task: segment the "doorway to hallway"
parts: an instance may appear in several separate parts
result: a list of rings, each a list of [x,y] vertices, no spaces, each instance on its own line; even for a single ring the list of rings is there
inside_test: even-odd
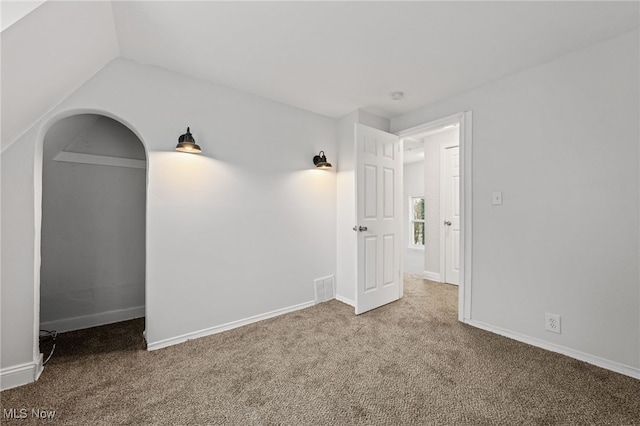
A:
[[[459,319],[470,318],[470,270],[465,274],[465,263],[470,265],[471,209],[471,177],[470,172],[471,112],[464,112],[397,133],[403,141],[404,151],[403,190],[405,211],[403,222],[404,226],[403,269],[405,273],[419,274],[426,279],[437,282],[458,285]]]

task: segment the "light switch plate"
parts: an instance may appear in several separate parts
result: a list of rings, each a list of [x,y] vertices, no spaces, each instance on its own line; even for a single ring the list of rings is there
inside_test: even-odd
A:
[[[492,204],[495,205],[502,205],[502,192],[493,192],[492,197]]]

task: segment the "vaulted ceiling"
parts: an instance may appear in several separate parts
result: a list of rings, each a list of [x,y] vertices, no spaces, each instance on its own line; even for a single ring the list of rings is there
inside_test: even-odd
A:
[[[164,68],[268,98],[331,117],[337,117],[359,108],[390,118],[450,96],[482,85],[639,27],[639,2],[588,1],[582,2],[434,2],[236,2],[140,1],[80,2],[48,1],[2,32],[2,149],[47,111],[112,59],[119,56]],[[404,100],[398,101],[390,98],[394,91],[404,91]]]

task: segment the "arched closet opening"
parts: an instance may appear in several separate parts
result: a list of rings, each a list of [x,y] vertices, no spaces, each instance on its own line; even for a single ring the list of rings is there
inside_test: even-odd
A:
[[[42,210],[40,288],[40,332],[41,350],[46,361],[48,354],[42,343],[53,332],[60,333],[85,329],[145,316],[145,241],[147,157],[143,143],[129,128],[114,119],[99,114],[80,114],[61,119],[50,127],[44,138],[42,165]]]

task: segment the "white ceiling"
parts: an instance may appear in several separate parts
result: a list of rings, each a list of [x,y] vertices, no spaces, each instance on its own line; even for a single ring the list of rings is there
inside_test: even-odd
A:
[[[479,86],[639,27],[640,1],[529,2],[434,2],[361,2],[222,2],[200,1],[43,1],[17,2],[0,0],[2,16],[1,46],[1,87],[2,107],[2,152],[10,146],[24,131],[109,62],[119,56],[162,67],[336,118],[359,108],[390,118]],[[405,100],[392,101],[390,94],[395,91],[405,91]]]
[[[32,1],[25,0],[21,1],[0,1],[0,30],[3,31],[18,21],[44,3],[45,0]]]
[[[0,7],[4,22],[5,13],[10,12],[13,23],[2,30],[0,34],[1,71],[0,75],[1,87],[0,93],[2,106],[1,146],[3,152],[15,142],[17,138],[55,106],[76,90],[110,61],[119,56],[119,50],[111,2],[47,1],[32,10],[18,6],[19,2],[1,0]],[[37,3],[30,2],[32,7]]]
[[[143,63],[151,64],[256,94],[328,116],[337,117],[359,108],[390,118],[463,91],[468,90],[636,28],[639,24],[639,2],[394,2],[193,2],[173,1],[157,2],[113,2],[114,17],[121,55]],[[390,96],[393,91],[403,91],[406,99],[394,102]]]

